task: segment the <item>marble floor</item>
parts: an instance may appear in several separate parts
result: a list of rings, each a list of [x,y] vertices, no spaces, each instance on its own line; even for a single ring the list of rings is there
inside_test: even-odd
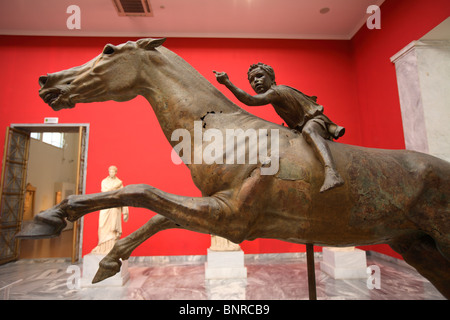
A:
[[[0,299],[21,300],[207,300],[211,299],[218,300],[308,300],[307,266],[304,254],[295,255],[272,255],[246,256],[247,280],[205,280],[205,256],[197,256],[193,259],[181,260],[173,259],[149,260],[143,257],[132,257],[129,261],[130,280],[123,286],[107,287],[99,285],[77,288],[72,281],[82,269],[82,264],[71,265],[66,259],[20,260],[0,266]],[[443,296],[424,278],[413,269],[402,262],[390,261],[375,255],[367,255],[367,266],[375,265],[380,268],[380,288],[368,289],[367,279],[335,280],[320,270],[320,256],[315,256],[317,300],[444,300]]]

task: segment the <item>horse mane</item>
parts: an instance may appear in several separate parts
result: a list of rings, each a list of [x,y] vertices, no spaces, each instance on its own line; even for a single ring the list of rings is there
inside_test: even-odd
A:
[[[160,45],[157,49],[158,51],[175,64],[183,69],[183,71],[193,77],[196,82],[196,87],[198,88],[202,87],[202,91],[210,93],[215,99],[219,99],[222,106],[226,105],[231,112],[235,112],[240,114],[246,118],[245,122],[246,121],[257,121],[255,122],[261,121],[265,123],[265,126],[275,126],[281,130],[291,130],[288,128],[283,126],[267,120],[261,118],[253,114],[242,108],[233,102],[228,98],[218,89],[209,81],[184,59],[174,52]]]
[[[255,117],[256,116],[249,113],[233,102],[229,99],[218,89],[184,59],[174,52],[162,46],[161,46],[156,49],[158,50],[171,61],[179,67],[183,67],[182,68],[186,74],[188,74],[194,78],[196,82],[196,86],[200,88],[201,87],[205,92],[209,92],[216,97],[220,99],[222,103],[226,103],[230,107],[236,111],[246,113]]]
[[[212,84],[185,60],[177,54],[174,52],[162,46],[161,46],[157,48],[162,54],[166,56],[169,60],[173,62],[177,65],[183,67],[184,70],[188,73],[193,76],[205,85],[208,85],[214,88],[215,88]]]

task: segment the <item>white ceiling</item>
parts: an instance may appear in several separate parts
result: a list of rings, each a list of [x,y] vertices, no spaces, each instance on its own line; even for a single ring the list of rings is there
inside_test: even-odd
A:
[[[379,6],[386,0],[150,0],[153,17],[119,17],[111,0],[0,0],[0,34],[7,35],[83,36],[176,37],[252,38],[311,39],[350,39],[365,23],[369,15],[366,13],[368,6],[375,4]],[[81,12],[81,30],[69,30],[65,24],[71,14],[65,12],[70,5],[79,5]],[[327,7],[331,10],[323,15],[320,10]]]

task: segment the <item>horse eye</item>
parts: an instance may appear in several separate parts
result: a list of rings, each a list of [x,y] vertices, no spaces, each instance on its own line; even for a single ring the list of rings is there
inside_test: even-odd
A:
[[[103,51],[103,54],[105,54],[109,55],[114,53],[115,51],[114,47],[110,45],[109,45],[105,46],[105,47]]]

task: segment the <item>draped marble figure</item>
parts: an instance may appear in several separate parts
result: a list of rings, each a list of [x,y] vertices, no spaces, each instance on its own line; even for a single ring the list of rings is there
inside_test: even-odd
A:
[[[92,251],[92,253],[106,255],[113,247],[116,241],[120,239],[122,232],[121,215],[123,214],[124,223],[128,221],[128,207],[116,207],[101,210],[99,214],[99,220],[98,237],[99,239],[98,244]],[[101,191],[103,192],[114,191],[123,188],[123,182],[116,176],[117,172],[117,167],[111,165],[108,170],[110,175],[101,181]]]

